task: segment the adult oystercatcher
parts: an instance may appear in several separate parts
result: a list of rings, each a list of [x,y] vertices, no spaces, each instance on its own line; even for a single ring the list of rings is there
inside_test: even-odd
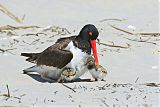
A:
[[[95,26],[91,24],[86,24],[81,30],[78,36],[74,36],[62,38],[58,39],[56,43],[53,45],[44,50],[43,52],[39,53],[21,53],[22,57],[23,56],[29,57],[25,60],[36,64],[35,66],[28,68],[24,70],[23,69],[24,73],[35,72],[39,73],[43,79],[50,80],[48,81],[56,80],[54,81],[59,81],[63,80],[70,81],[77,79],[87,71],[89,70],[92,76],[96,79],[103,79],[107,72],[106,71],[103,67],[99,65],[96,44],[96,40],[99,34],[98,30]],[[92,48],[94,59],[91,55],[91,50]]]

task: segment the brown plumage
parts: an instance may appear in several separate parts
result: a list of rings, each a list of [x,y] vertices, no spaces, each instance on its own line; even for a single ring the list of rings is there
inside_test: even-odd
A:
[[[38,65],[43,65],[56,67],[60,69],[64,67],[66,65],[72,60],[73,56],[73,55],[70,51],[66,50],[64,50],[67,46],[70,41],[75,39],[75,36],[71,36],[73,37],[66,38],[62,38],[58,39],[56,43],[53,45],[44,50],[43,52],[39,53],[21,53],[21,56],[25,56],[30,58],[26,59],[26,61],[32,62],[37,64]]]

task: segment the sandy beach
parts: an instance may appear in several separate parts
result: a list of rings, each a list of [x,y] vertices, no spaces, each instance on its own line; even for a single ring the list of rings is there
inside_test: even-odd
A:
[[[159,40],[160,42],[159,25],[159,9],[158,7],[159,1],[155,0],[121,0],[117,1],[107,0],[93,0],[95,1],[87,0],[84,1],[80,0],[69,0],[71,1],[64,0],[60,1],[56,0],[47,0],[43,1],[29,0],[24,1],[20,0],[8,1],[10,0],[0,0],[0,4],[4,6],[21,19],[23,19],[23,23],[17,23],[5,14],[0,11],[0,106],[30,106],[75,107],[160,107],[160,73],[159,69],[160,65],[159,61],[160,55]],[[25,57],[19,56],[23,52],[40,52],[55,43],[58,38],[71,36],[73,35],[77,35],[82,27],[89,23],[94,24],[98,29],[100,33],[98,39],[97,46],[100,63],[103,67],[107,69],[108,73],[104,81],[90,82],[82,81],[70,83],[50,83],[42,79],[39,75],[35,74],[27,75],[23,73],[23,69],[33,66],[34,64],[25,61]],[[92,78],[88,71],[80,78],[83,80]],[[32,26],[31,28],[23,29],[17,29],[16,26]],[[1,29],[2,26],[10,25],[10,29]]]

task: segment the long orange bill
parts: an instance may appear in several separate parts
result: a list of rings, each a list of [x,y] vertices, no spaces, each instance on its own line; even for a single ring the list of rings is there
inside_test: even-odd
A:
[[[96,65],[99,65],[99,62],[97,52],[96,44],[96,40],[90,40],[90,42],[93,53]]]

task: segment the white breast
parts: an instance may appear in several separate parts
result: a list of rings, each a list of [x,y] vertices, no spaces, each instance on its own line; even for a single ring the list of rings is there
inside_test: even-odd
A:
[[[83,73],[87,71],[85,69],[84,71],[84,66],[86,62],[87,58],[89,55],[78,48],[74,46],[72,40],[65,49],[66,50],[68,50],[72,52],[73,56],[73,58],[69,64],[68,63],[66,67],[70,67],[74,69],[76,71],[76,75],[77,77],[83,75],[81,74],[85,74]]]

